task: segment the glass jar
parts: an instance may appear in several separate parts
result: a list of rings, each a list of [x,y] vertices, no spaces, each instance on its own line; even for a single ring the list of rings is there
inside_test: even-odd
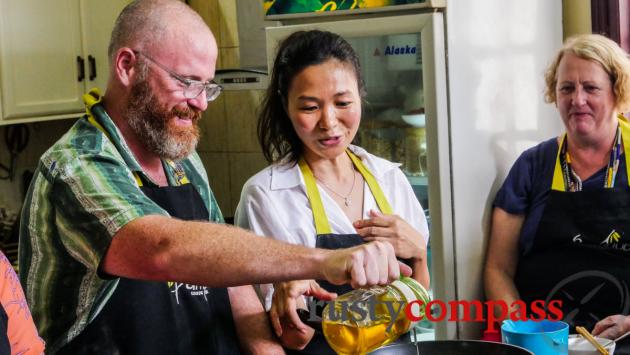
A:
[[[362,125],[359,134],[360,140],[359,145],[361,146],[369,152],[379,157],[389,160],[395,159],[394,158],[393,144],[391,134],[392,129],[391,126],[391,122],[371,120],[366,120]]]
[[[424,127],[417,127],[415,128],[409,128],[405,129],[405,159],[403,168],[408,175],[413,176],[426,176],[426,135]]]
[[[330,346],[339,354],[361,354],[371,351],[394,341],[411,329],[416,323],[408,318],[407,314],[409,310],[413,316],[419,319],[424,318],[425,305],[430,301],[430,296],[421,284],[409,277],[403,277],[389,285],[357,289],[340,296],[325,307],[322,316],[322,324],[323,332]]]

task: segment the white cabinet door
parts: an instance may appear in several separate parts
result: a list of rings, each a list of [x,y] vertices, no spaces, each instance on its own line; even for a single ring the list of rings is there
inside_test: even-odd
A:
[[[86,92],[95,86],[103,92],[106,87],[109,71],[107,51],[112,30],[116,19],[121,10],[129,3],[129,0],[80,0],[82,22],[84,55],[86,59]]]
[[[81,95],[85,87],[85,79],[79,80],[79,67],[78,58],[82,57],[79,12],[79,3],[75,0],[58,0],[52,1],[30,0],[0,0],[0,74],[2,86],[3,119],[79,112],[82,108]]]

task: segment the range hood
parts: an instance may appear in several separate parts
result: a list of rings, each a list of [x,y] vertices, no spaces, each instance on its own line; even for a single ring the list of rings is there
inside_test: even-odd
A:
[[[275,21],[264,21],[263,2],[260,0],[236,0],[239,40],[240,60],[242,68],[251,68],[263,70],[267,70],[265,27],[279,26],[281,22]]]
[[[215,81],[224,87],[225,90],[263,90],[267,88],[268,82],[268,74],[266,52],[265,27],[278,26],[280,22],[274,21],[264,21],[263,4],[262,0],[236,0],[237,10],[238,30],[239,38],[240,68],[231,68],[216,70]]]
[[[233,69],[216,69],[214,81],[218,84],[222,86],[224,90],[230,91],[235,90],[263,90],[267,89],[268,83],[268,74],[266,70],[247,68],[237,68]]]

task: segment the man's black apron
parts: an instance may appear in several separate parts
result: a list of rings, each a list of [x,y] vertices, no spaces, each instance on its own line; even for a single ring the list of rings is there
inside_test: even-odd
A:
[[[235,354],[240,354],[227,288],[214,288],[171,282],[159,282],[135,280],[120,278],[113,294],[101,311],[76,338],[59,352],[65,354]],[[185,220],[209,221],[209,213],[199,193],[187,180],[180,165],[174,167],[184,185],[162,187],[144,186],[136,173],[136,178],[143,193],[166,211],[173,217]]]
[[[305,161],[301,159],[298,164],[304,179],[307,194],[313,215],[317,235],[316,240],[316,247],[327,249],[339,249],[353,247],[364,243],[363,238],[358,234],[333,234],[325,211],[323,206],[314,175]],[[368,186],[381,212],[385,214],[392,214],[393,210],[373,175],[367,168],[360,159],[349,150],[345,150],[353,163],[355,168],[360,172]],[[335,354],[326,341],[322,332],[316,330],[314,336],[304,350],[295,352],[288,351],[288,353],[305,354]],[[351,291],[352,287],[348,284],[342,285],[334,285],[324,280],[316,280],[327,291],[334,292],[340,295]],[[321,317],[321,308],[318,313]],[[404,335],[402,338],[407,339]]]
[[[8,316],[2,304],[0,304],[0,354],[11,354],[11,345],[8,336],[8,325],[9,323]]]
[[[564,319],[572,327],[583,326],[590,330],[600,320],[611,315],[621,314],[628,315],[630,310],[630,187],[626,186],[574,192],[566,192],[560,164],[560,151],[559,147],[551,190],[536,234],[531,252],[520,258],[515,279],[516,286],[522,299],[530,306],[534,300],[543,300],[547,303],[553,300],[561,300]],[[626,175],[630,168],[627,158],[630,154],[630,124],[620,119],[620,124],[624,153],[621,159],[626,159]]]

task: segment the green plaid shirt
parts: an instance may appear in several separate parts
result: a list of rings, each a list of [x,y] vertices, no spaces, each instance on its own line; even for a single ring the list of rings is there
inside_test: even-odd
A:
[[[101,105],[97,104],[92,109],[93,115],[107,133],[107,135],[89,122],[86,116],[76,122],[70,130],[41,157],[24,204],[20,229],[19,267],[20,277],[32,314],[40,333],[47,343],[47,352],[54,352],[78,335],[103,307],[116,288],[119,279],[105,279],[96,271],[114,235],[129,222],[145,215],[167,215],[169,214],[142,193],[135,180],[134,172],[138,173],[145,184],[150,180],[142,171],[119,131]],[[179,162],[190,182],[196,187],[208,209],[211,221],[222,222],[223,218],[208,183],[206,172],[196,152],[189,158]],[[175,172],[166,162],[164,166],[170,185],[178,185]]]

